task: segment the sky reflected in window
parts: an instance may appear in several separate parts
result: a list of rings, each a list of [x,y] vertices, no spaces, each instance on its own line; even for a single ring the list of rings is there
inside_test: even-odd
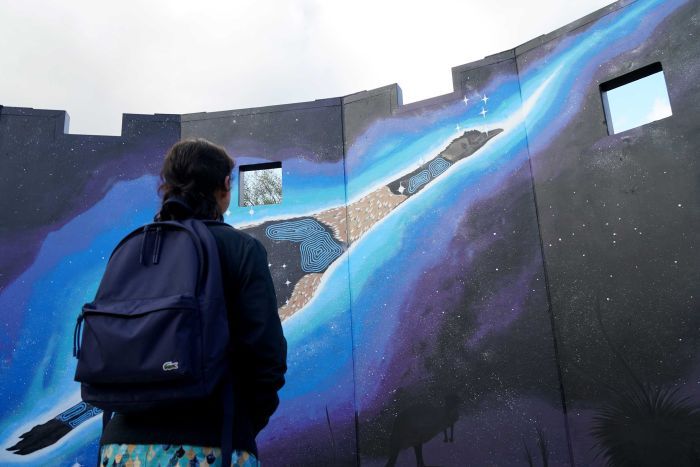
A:
[[[648,76],[610,90],[603,92],[603,101],[607,105],[606,114],[610,134],[618,133],[658,120],[671,116],[672,112],[663,71],[659,71]]]

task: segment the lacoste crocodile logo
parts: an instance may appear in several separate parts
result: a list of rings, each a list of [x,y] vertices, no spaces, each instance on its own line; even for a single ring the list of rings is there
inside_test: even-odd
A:
[[[178,368],[178,362],[166,361],[162,366],[163,370],[166,371],[177,370]]]

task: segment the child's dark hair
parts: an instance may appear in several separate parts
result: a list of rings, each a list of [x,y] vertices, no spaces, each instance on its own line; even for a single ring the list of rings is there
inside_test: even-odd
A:
[[[191,215],[197,218],[212,219],[217,219],[222,215],[216,200],[215,193],[219,190],[226,190],[225,178],[230,175],[235,165],[234,160],[229,156],[224,148],[204,139],[199,138],[183,140],[172,146],[166,154],[161,172],[161,181],[158,191],[162,198],[163,203],[173,197],[177,197],[185,201],[192,210]],[[166,209],[164,205],[158,216],[161,220],[165,220],[178,217],[177,210]]]

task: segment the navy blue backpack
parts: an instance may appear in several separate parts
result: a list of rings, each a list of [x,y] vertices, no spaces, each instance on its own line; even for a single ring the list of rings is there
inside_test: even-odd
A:
[[[81,383],[82,399],[104,411],[105,426],[113,412],[126,413],[166,407],[176,403],[210,396],[222,383],[224,421],[222,437],[223,465],[230,463],[233,408],[229,348],[229,330],[221,270],[216,241],[206,224],[217,222],[189,219],[152,222],[131,232],[116,247],[111,255],[94,300],[84,305],[76,323],[74,334],[74,356],[78,359],[75,380]]]

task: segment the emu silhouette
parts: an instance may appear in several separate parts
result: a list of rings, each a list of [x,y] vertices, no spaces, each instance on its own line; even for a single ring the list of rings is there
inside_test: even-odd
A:
[[[389,457],[386,467],[394,466],[401,450],[409,447],[413,447],[418,467],[427,467],[423,459],[422,446],[441,432],[445,434],[442,442],[454,442],[454,425],[459,417],[459,399],[453,395],[447,395],[443,405],[438,405],[427,403],[420,403],[409,406],[399,412],[392,428],[389,445]],[[448,429],[451,431],[448,439]]]

